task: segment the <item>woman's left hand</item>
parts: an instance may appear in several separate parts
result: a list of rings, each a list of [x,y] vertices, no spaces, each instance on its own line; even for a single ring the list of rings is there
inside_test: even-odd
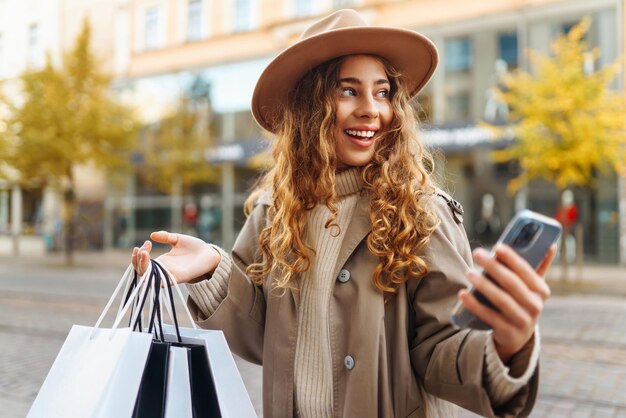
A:
[[[482,304],[466,290],[460,292],[459,297],[466,307],[484,322],[492,326],[495,346],[502,361],[506,364],[513,355],[520,351],[533,335],[537,323],[542,312],[544,303],[550,296],[550,289],[544,279],[546,272],[556,253],[556,245],[551,246],[550,250],[536,271],[522,258],[506,245],[501,245],[495,250],[496,255],[493,259],[485,249],[478,249],[473,252],[475,262],[498,283],[498,286],[484,276],[473,270],[468,273],[468,277],[473,286],[489,299],[501,312],[497,312]]]

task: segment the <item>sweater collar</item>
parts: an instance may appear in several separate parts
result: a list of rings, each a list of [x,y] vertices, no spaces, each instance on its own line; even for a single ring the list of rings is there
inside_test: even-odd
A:
[[[363,187],[362,172],[360,167],[353,167],[342,171],[336,174],[335,181],[337,197],[342,197],[350,195],[360,191]]]

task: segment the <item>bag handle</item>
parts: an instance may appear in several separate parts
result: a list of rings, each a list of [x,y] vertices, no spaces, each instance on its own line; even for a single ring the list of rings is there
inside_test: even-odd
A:
[[[146,287],[151,290],[150,307],[148,311],[148,333],[154,333],[156,339],[164,341],[162,306],[165,306],[170,318],[173,322],[178,342],[182,342],[176,311],[175,300],[172,287],[176,288],[181,300],[186,309],[186,302],[175,280],[170,278],[170,273],[160,262],[151,259],[150,262],[151,273]],[[128,325],[134,330],[142,331],[141,318],[141,313],[145,312],[145,304],[147,300],[147,292],[143,294],[140,300],[132,299],[131,296],[135,286],[137,286],[136,272],[128,287],[127,294],[122,303],[125,305],[130,303],[133,310],[136,310],[135,314],[131,314],[131,318]],[[195,325],[189,313],[191,323]]]
[[[169,304],[170,305],[166,304],[166,310],[167,308],[171,319],[173,320],[178,342],[182,344],[182,340],[180,334],[179,326],[176,313],[175,304],[174,298],[172,290],[172,284],[169,276],[167,272],[163,266],[159,263],[157,261],[151,260],[154,264],[153,269],[161,272],[161,282],[165,282],[164,286],[167,290],[169,299]],[[161,330],[162,328],[162,322],[161,324]],[[171,307],[171,311],[169,310]]]
[[[174,274],[170,271],[160,262],[158,258],[154,260],[155,264],[161,268],[161,270],[165,272],[165,277],[169,278],[168,283],[171,279],[172,287],[177,293],[180,300],[187,316],[194,329],[199,329],[195,322],[187,305],[187,302],[185,297],[180,290],[180,286]]]
[[[144,285],[148,280],[150,276],[152,268],[149,266],[146,272],[142,276],[138,278],[138,282],[128,299],[128,303],[125,303],[123,307],[118,310],[112,329],[115,330],[130,307],[133,305],[132,300],[138,296],[141,290],[141,299],[147,290],[147,286]],[[101,324],[122,287],[128,282],[134,270],[132,263],[126,270],[110,298],[93,328],[90,334],[90,340],[94,335],[96,330],[99,329]],[[113,334],[112,332],[111,337],[112,339]]]

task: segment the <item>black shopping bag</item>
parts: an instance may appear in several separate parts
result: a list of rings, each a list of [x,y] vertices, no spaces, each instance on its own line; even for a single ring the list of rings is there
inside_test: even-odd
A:
[[[166,394],[168,375],[168,363],[170,344],[159,341],[153,341],[150,350],[140,385],[135,406],[133,413],[133,418],[146,418],[150,417],[159,418],[163,418],[165,410]]]
[[[205,346],[197,344],[184,343],[181,338],[178,325],[170,281],[166,271],[157,263],[152,260],[152,271],[148,287],[152,288],[153,294],[149,323],[147,331],[155,334],[153,340],[136,401],[133,418],[214,418],[221,418],[220,408]],[[161,283],[166,283],[168,302],[174,324],[176,341],[166,341],[163,330],[160,299]],[[187,362],[170,362],[172,347],[184,348],[187,356]],[[189,377],[187,383],[177,380],[176,384],[188,386],[184,388],[167,388],[170,383],[169,374],[179,378],[181,374]],[[145,305],[148,291],[136,301],[136,309],[142,311]],[[140,314],[132,328],[141,328]],[[188,392],[191,399],[181,399],[180,393]],[[186,370],[175,370],[179,367],[186,368]],[[133,286],[139,285],[137,281],[133,281]]]
[[[190,346],[188,349],[188,354],[193,415],[194,418],[206,417],[217,418],[221,418],[220,410],[216,391],[206,351],[205,346]]]

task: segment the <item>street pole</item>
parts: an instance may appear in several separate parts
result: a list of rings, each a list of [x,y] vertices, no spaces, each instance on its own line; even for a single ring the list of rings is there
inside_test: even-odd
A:
[[[180,233],[184,232],[183,229],[182,216],[183,218],[183,187],[182,178],[180,174],[174,174],[172,178],[171,206],[171,230]]]
[[[127,189],[128,220],[127,225],[126,232],[127,236],[125,245],[131,248],[135,246],[136,236],[136,188],[137,190],[136,182],[137,182],[135,173],[131,173],[128,178]]]
[[[4,189],[0,189],[0,232],[4,231],[8,231],[9,219],[9,194],[8,190]]]
[[[107,189],[104,202],[103,227],[103,244],[104,250],[108,250],[113,248],[114,241],[114,237],[113,210],[114,206],[113,189],[111,185],[111,179],[107,179],[106,185]]]
[[[234,163],[232,162],[224,162],[222,165],[222,247],[229,251],[234,243],[234,190],[235,186]]]
[[[235,183],[234,162],[230,161],[224,161],[222,165],[222,246],[225,250],[229,251],[234,243],[234,203]],[[228,113],[224,115],[222,136],[224,144],[233,143],[235,135],[235,117],[233,113]]]
[[[619,216],[619,261],[622,266],[626,267],[626,176],[620,174],[617,178],[617,193]]]
[[[11,223],[13,243],[13,256],[19,256],[19,238],[21,234],[22,230],[22,190],[20,186],[14,183],[12,190],[11,197]]]

